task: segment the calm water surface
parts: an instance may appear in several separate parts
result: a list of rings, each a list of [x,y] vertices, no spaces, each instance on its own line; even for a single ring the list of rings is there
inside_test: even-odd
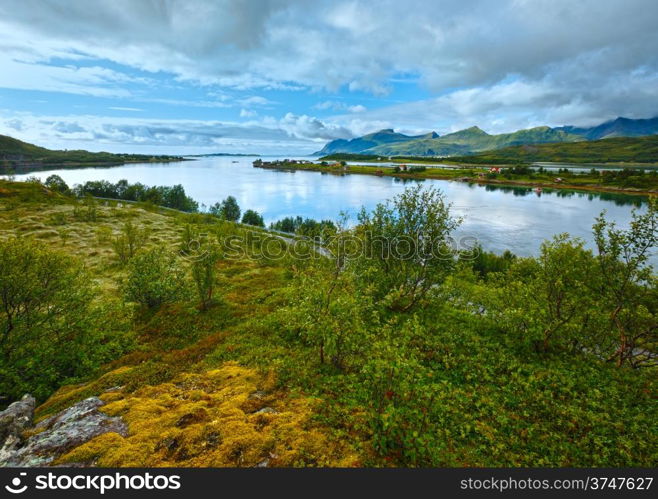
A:
[[[212,157],[191,161],[163,164],[136,164],[107,168],[57,169],[15,176],[18,181],[32,175],[44,179],[52,173],[60,175],[69,185],[103,179],[113,182],[123,179],[148,185],[183,185],[188,195],[207,206],[232,195],[236,197],[242,209],[254,209],[261,213],[268,224],[283,217],[300,215],[317,219],[336,219],[342,210],[354,217],[362,205],[369,209],[399,193],[417,181],[362,175],[335,175],[304,171],[289,172],[252,168],[253,158]],[[596,216],[603,210],[607,210],[608,218],[627,228],[633,207],[646,210],[646,198],[636,196],[560,191],[547,192],[537,195],[531,189],[477,185],[445,180],[423,180],[423,184],[440,188],[453,205],[453,212],[464,219],[458,235],[476,237],[486,249],[499,252],[509,249],[520,256],[537,254],[541,241],[564,231],[584,239],[591,245],[591,227]]]

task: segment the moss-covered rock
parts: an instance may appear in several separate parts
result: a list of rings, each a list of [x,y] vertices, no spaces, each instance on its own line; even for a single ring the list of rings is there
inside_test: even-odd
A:
[[[272,383],[254,370],[228,362],[222,367],[199,374],[183,373],[169,383],[144,387],[122,397],[109,393],[100,397],[108,402],[101,410],[108,416],[122,418],[128,425],[127,435],[103,434],[69,452],[58,460],[58,464],[75,463],[93,463],[99,466],[181,466],[190,467],[273,466],[348,466],[356,460],[354,453],[346,446],[329,441],[325,432],[310,420],[316,400],[304,397],[291,398],[284,393],[272,391]]]

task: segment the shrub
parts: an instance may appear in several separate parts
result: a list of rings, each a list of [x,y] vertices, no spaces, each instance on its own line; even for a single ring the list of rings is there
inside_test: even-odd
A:
[[[261,227],[265,226],[262,216],[257,212],[253,210],[249,209],[250,210],[246,210],[242,218],[242,223],[254,226]]]
[[[0,243],[0,398],[3,403],[10,402],[29,392],[42,401],[64,381],[87,375],[100,364],[125,351],[131,341],[127,335],[114,332],[116,313],[110,304],[105,303],[102,309],[93,304],[94,291],[91,278],[77,260],[64,254],[50,250],[31,240],[11,239]]]
[[[454,252],[449,245],[449,236],[461,221],[450,215],[450,205],[446,203],[441,192],[434,189],[425,189],[420,186],[407,189],[387,204],[379,204],[371,213],[361,210],[356,234],[362,242],[364,250],[356,262],[364,282],[374,291],[376,299],[383,300],[391,310],[407,311],[420,303],[432,288],[441,283],[454,266]]]
[[[89,222],[95,222],[98,216],[96,202],[91,196],[87,196],[81,204],[77,204],[74,208],[73,213],[74,219],[78,221]]]
[[[236,199],[232,196],[228,196],[221,204],[217,204],[217,203],[210,208],[211,213],[215,214],[228,221],[236,222],[240,220],[240,215],[241,211]]]
[[[58,175],[55,174],[48,176],[44,184],[44,185],[50,189],[61,193],[66,194],[70,193],[70,189],[66,182]]]
[[[127,301],[138,303],[148,308],[157,308],[164,304],[177,301],[186,295],[186,289],[185,272],[175,255],[162,248],[153,248],[138,254],[130,260],[127,279],[123,287],[125,297]]]
[[[200,306],[201,310],[206,310],[212,302],[215,286],[215,266],[222,256],[219,244],[205,243],[199,250],[192,260],[191,265],[191,270],[192,276],[200,302]]]
[[[144,245],[148,238],[148,231],[145,229],[140,229],[129,220],[124,223],[120,234],[113,239],[112,245],[120,262],[123,264],[127,263]]]

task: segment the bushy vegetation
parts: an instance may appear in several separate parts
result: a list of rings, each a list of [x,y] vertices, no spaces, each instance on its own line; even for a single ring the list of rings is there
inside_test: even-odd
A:
[[[298,217],[286,217],[270,224],[270,229],[311,238],[316,239],[325,240],[336,233],[337,228],[334,222],[330,220],[323,220],[319,221],[309,218]]]
[[[79,197],[83,197],[87,195],[98,197],[132,201],[147,202],[158,206],[162,206],[188,212],[196,212],[198,209],[198,203],[186,195],[184,189],[181,184],[170,187],[168,186],[146,186],[140,183],[131,184],[126,180],[119,180],[116,184],[101,179],[101,181],[88,181],[83,184],[76,185],[73,191]]]
[[[137,255],[129,261],[128,277],[124,285],[124,293],[127,301],[134,302],[151,309],[160,307],[164,304],[175,302],[185,297],[186,288],[185,272],[173,253],[163,248],[152,248]]]
[[[241,211],[236,199],[232,196],[228,196],[227,198],[220,203],[219,202],[210,207],[209,211],[210,213],[228,221],[236,222],[240,220]]]
[[[245,211],[242,217],[241,223],[254,226],[261,227],[265,227],[265,225],[262,217],[259,213],[254,210],[249,209]]]
[[[646,214],[636,214],[629,230],[621,231],[601,218],[594,227],[598,248],[596,253],[586,250],[581,242],[562,235],[544,244],[538,258],[495,257],[475,251],[473,258],[455,254],[441,244],[433,248],[431,241],[442,241],[457,225],[438,192],[409,190],[387,205],[380,205],[371,213],[363,213],[354,231],[365,250],[350,258],[350,250],[332,252],[330,259],[300,268],[292,282],[290,306],[280,314],[285,338],[310,347],[320,373],[327,362],[336,370],[322,378],[344,406],[367,408],[364,418],[374,450],[388,462],[411,466],[490,465],[624,465],[648,459],[656,449],[656,438],[648,436],[654,425],[647,416],[650,379],[640,367],[656,368],[658,301],[656,276],[647,262],[648,250],[658,246],[658,206],[654,201]],[[648,441],[631,444],[615,429],[621,419]],[[404,258],[394,253],[392,241],[423,242]],[[345,418],[329,409],[330,417]],[[355,240],[344,233],[338,239]],[[432,254],[441,256],[433,263]]]
[[[112,246],[116,254],[118,259],[122,264],[126,264],[144,245],[148,238],[148,231],[135,225],[131,220],[127,220],[121,228],[120,234],[113,238],[111,238]],[[110,238],[109,233],[107,238]]]
[[[654,201],[623,230],[601,219],[594,221],[595,251],[564,234],[545,243],[536,259],[493,254],[476,249],[458,253],[448,241],[458,222],[440,192],[415,188],[359,217],[355,226],[339,222],[319,253],[305,238],[295,238],[295,251],[274,259],[262,241],[288,245],[281,237],[206,214],[152,213],[143,207],[98,206],[96,221],[76,220],[71,201],[43,192],[41,186],[6,184],[0,190],[0,228],[10,263],[15,246],[6,234],[19,230],[15,220],[21,218],[36,241],[28,253],[62,247],[93,265],[101,299],[87,301],[89,276],[78,278],[74,258],[59,256],[66,263],[55,303],[71,294],[71,316],[91,321],[90,346],[101,330],[104,338],[93,350],[47,347],[42,353],[30,346],[12,353],[15,371],[36,362],[50,366],[71,356],[82,366],[72,374],[58,374],[41,394],[88,372],[87,381],[62,388],[36,411],[40,419],[91,395],[102,396],[109,414],[125,418],[130,436],[103,435],[71,451],[61,462],[94,463],[105,466],[366,466],[656,466],[657,449],[655,353],[658,349],[658,281],[647,256],[656,249],[658,207]],[[118,265],[105,226],[120,235],[129,219],[134,227],[157,227],[124,266]],[[106,320],[123,316],[115,310],[104,311],[102,322],[94,322],[97,303],[107,306],[119,297],[145,306],[121,308],[133,313],[130,330],[116,336]],[[54,214],[59,214],[73,234],[64,244],[53,231]],[[25,377],[4,403],[37,386],[34,377]],[[5,280],[2,272],[0,282],[38,292],[40,287],[25,283],[21,274]],[[41,199],[40,204],[3,202],[17,198]],[[131,337],[138,345],[120,358],[126,343]],[[92,367],[112,359],[97,374]],[[63,324],[68,310],[53,318]]]
[[[97,304],[93,300],[95,290],[90,277],[80,261],[28,239],[14,238],[0,242],[0,405],[19,398],[27,391],[42,400],[63,382],[87,376],[103,363],[126,351],[131,346],[131,336],[124,331],[117,312],[111,303]]]

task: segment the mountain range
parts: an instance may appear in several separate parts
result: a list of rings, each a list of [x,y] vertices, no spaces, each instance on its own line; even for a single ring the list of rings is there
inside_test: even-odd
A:
[[[315,154],[322,156],[339,153],[370,154],[388,156],[459,156],[500,149],[512,146],[553,143],[566,143],[596,140],[614,137],[637,137],[658,134],[658,117],[647,119],[632,119],[620,117],[599,125],[587,128],[571,126],[566,126],[553,128],[544,126],[495,135],[487,133],[476,126],[441,136],[434,132],[413,136],[395,132],[393,129],[386,129],[349,140],[341,139],[333,140]]]

